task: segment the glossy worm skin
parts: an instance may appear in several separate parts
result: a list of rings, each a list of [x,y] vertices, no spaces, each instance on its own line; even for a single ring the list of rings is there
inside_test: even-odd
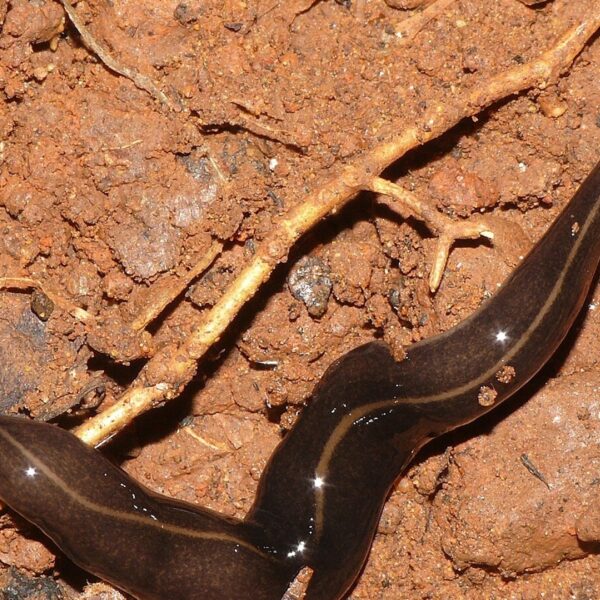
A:
[[[0,497],[16,511],[42,529],[75,563],[141,599],[236,599],[279,600],[301,567],[307,565],[315,570],[307,592],[306,600],[332,600],[342,597],[355,580],[367,556],[385,497],[403,470],[425,442],[481,416],[523,386],[546,362],[569,331],[587,295],[600,259],[600,166],[596,166],[564,211],[492,299],[454,329],[409,347],[406,359],[396,363],[385,343],[373,342],[353,350],[330,367],[314,391],[313,400],[275,452],[261,478],[255,504],[242,522],[152,493],[135,482],[96,452],[60,428],[13,417],[0,417]]]

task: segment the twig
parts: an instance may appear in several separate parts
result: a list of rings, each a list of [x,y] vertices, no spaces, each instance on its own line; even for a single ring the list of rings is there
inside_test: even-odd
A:
[[[148,76],[143,75],[134,69],[121,64],[96,40],[80,18],[76,10],[69,0],[60,0],[70,20],[79,33],[85,45],[94,52],[107,68],[120,75],[129,79],[139,88],[147,92],[156,99],[171,109],[175,108],[169,99]]]
[[[138,331],[145,329],[147,325],[156,319],[168,305],[180,294],[189,287],[190,283],[207,269],[222,251],[223,245],[219,242],[213,242],[207,252],[203,255],[196,265],[183,276],[175,281],[169,280],[168,285],[163,286],[159,291],[154,285],[151,291],[151,301],[142,313],[138,315],[130,325],[133,330]]]
[[[432,20],[438,16],[451,4],[456,0],[437,0],[420,12],[400,22],[396,28],[396,35],[400,40],[399,45],[404,45],[413,40],[416,35]]]
[[[111,357],[118,362],[129,362],[138,358],[146,358],[154,353],[149,334],[144,331],[148,325],[156,319],[172,301],[188,287],[192,281],[207,269],[221,252],[223,245],[219,242],[213,242],[208,250],[193,267],[183,277],[156,284],[148,291],[150,301],[146,305],[142,313],[131,323],[127,323],[113,315],[97,317],[82,309],[38,281],[27,277],[0,277],[0,289],[39,290],[48,297],[53,304],[69,314],[86,326],[89,345],[98,351]],[[125,339],[130,340],[128,344],[123,343]],[[120,343],[114,343],[116,338]]]
[[[313,574],[313,570],[309,567],[304,567],[297,575],[290,585],[285,593],[280,600],[304,600],[307,589]]]
[[[490,228],[489,222],[478,220],[474,218],[467,221],[453,221],[448,217],[438,212],[432,207],[418,200],[414,195],[395,184],[375,176],[369,186],[370,190],[392,198],[379,201],[405,217],[407,208],[416,216],[423,220],[434,233],[438,234],[437,247],[429,279],[430,291],[435,292],[439,286],[448,258],[451,246],[457,239],[476,239],[481,236],[491,239],[495,237]]]
[[[545,86],[567,68],[600,26],[600,7],[581,24],[569,30],[555,46],[531,62],[492,77],[487,83],[458,97],[455,103],[443,102],[434,103],[421,121],[381,144],[357,159],[356,164],[345,166],[340,174],[310,193],[302,204],[292,209],[261,245],[250,263],[230,285],[221,298],[183,344],[166,347],[148,362],[138,377],[118,402],[90,420],[78,429],[77,435],[88,444],[97,445],[118,432],[138,415],[167,400],[176,397],[196,373],[197,362],[220,337],[242,307],[269,277],[277,264],[284,261],[291,246],[307,231],[323,218],[337,211],[361,190],[369,189],[374,177],[410,150],[444,133],[463,119],[474,115],[494,102],[533,86]]]

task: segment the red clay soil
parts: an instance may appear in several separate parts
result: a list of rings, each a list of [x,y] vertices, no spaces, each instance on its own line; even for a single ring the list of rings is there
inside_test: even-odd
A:
[[[175,300],[151,331],[155,346],[184,339],[250,257],[275,221],[335,166],[357,160],[359,153],[413,123],[433,99],[451,101],[455,84],[473,84],[538,56],[599,2],[592,0],[542,2],[455,0],[408,44],[397,34],[402,21],[418,13],[424,3],[389,0],[189,0],[80,0],[75,8],[90,31],[120,62],[153,79],[182,110],[167,110],[128,79],[109,71],[83,43],[57,1],[0,0],[0,277],[27,276],[95,316],[116,322],[131,321],[152,298],[153,288],[180,276],[201,257],[214,237],[226,247],[209,272]],[[239,517],[249,508],[265,461],[329,364],[356,345],[380,337],[397,348],[442,331],[462,320],[496,289],[522,253],[538,238],[600,157],[600,40],[595,37],[556,84],[507,99],[400,161],[386,175],[458,219],[483,211],[506,218],[506,235],[494,246],[464,242],[453,250],[439,291],[431,296],[426,285],[435,241],[417,221],[402,221],[364,195],[309,234],[237,320],[198,378],[172,406],[149,414],[124,433],[110,451],[128,472],[155,490]],[[354,599],[600,599],[600,350],[600,289],[595,290],[578,333],[527,393],[483,421],[429,447],[390,494],[367,567],[350,597]],[[29,293],[0,290],[0,408],[71,425],[114,401],[138,372],[141,362],[117,365],[83,324],[56,306],[43,321]],[[34,529],[6,510],[0,518],[0,586],[5,598],[118,598],[103,586],[84,589],[87,580]],[[116,327],[104,345],[124,346]]]

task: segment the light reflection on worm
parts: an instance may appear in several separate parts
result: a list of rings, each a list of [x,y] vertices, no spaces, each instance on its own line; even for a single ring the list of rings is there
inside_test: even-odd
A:
[[[329,368],[314,391],[312,402],[274,453],[261,479],[254,506],[242,522],[150,492],[72,435],[53,426],[13,417],[0,417],[0,497],[15,510],[42,529],[75,563],[139,598],[151,600],[233,599],[279,600],[301,567],[308,565],[315,571],[307,591],[307,600],[334,600],[343,596],[355,580],[367,556],[385,497],[418,450],[429,440],[480,417],[522,387],[550,358],[573,324],[589,290],[600,259],[600,165],[596,166],[562,213],[493,298],[463,322],[447,332],[411,346],[404,361],[396,362],[384,342],[373,342],[352,350]]]

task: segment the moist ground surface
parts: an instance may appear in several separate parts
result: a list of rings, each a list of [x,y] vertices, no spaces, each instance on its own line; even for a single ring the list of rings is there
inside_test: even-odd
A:
[[[197,262],[216,238],[226,245],[211,269],[173,302],[151,329],[156,347],[185,338],[244,265],[277,220],[332,170],[359,160],[360,153],[412,124],[433,101],[452,102],[457,90],[537,57],[599,4],[592,0],[555,0],[531,7],[516,0],[451,2],[409,41],[401,34],[407,20],[419,16],[418,2],[305,0],[80,1],[75,9],[94,37],[123,64],[152,79],[177,108],[170,111],[130,81],[108,70],[83,44],[58,3],[47,0],[0,0],[0,277],[31,277],[58,296],[113,324],[101,339],[59,306],[44,320],[44,298],[32,303],[31,293],[0,290],[0,405],[3,412],[23,412],[44,420],[56,416],[65,427],[112,402],[135,376],[142,363],[118,364],[103,353],[108,346],[127,356],[128,345],[118,326],[141,313],[160,287],[169,286]],[[453,250],[440,289],[432,297],[426,284],[435,240],[417,221],[402,221],[365,194],[307,235],[237,320],[196,379],[173,405],[140,418],[110,449],[112,457],[150,488],[236,516],[245,515],[266,461],[329,364],[360,343],[381,337],[396,348],[445,330],[471,313],[499,284],[556,215],[600,156],[600,43],[596,36],[565,75],[552,85],[508,98],[401,160],[385,175],[457,219],[482,211],[507,219],[507,235],[494,246],[464,242]],[[568,345],[527,392],[486,419],[429,447],[396,486],[386,505],[370,558],[352,599],[592,599],[600,597],[600,349],[600,289],[596,288]],[[0,586],[6,598],[110,597],[109,591],[85,587],[86,575],[76,570],[38,533],[7,511],[0,516]]]

